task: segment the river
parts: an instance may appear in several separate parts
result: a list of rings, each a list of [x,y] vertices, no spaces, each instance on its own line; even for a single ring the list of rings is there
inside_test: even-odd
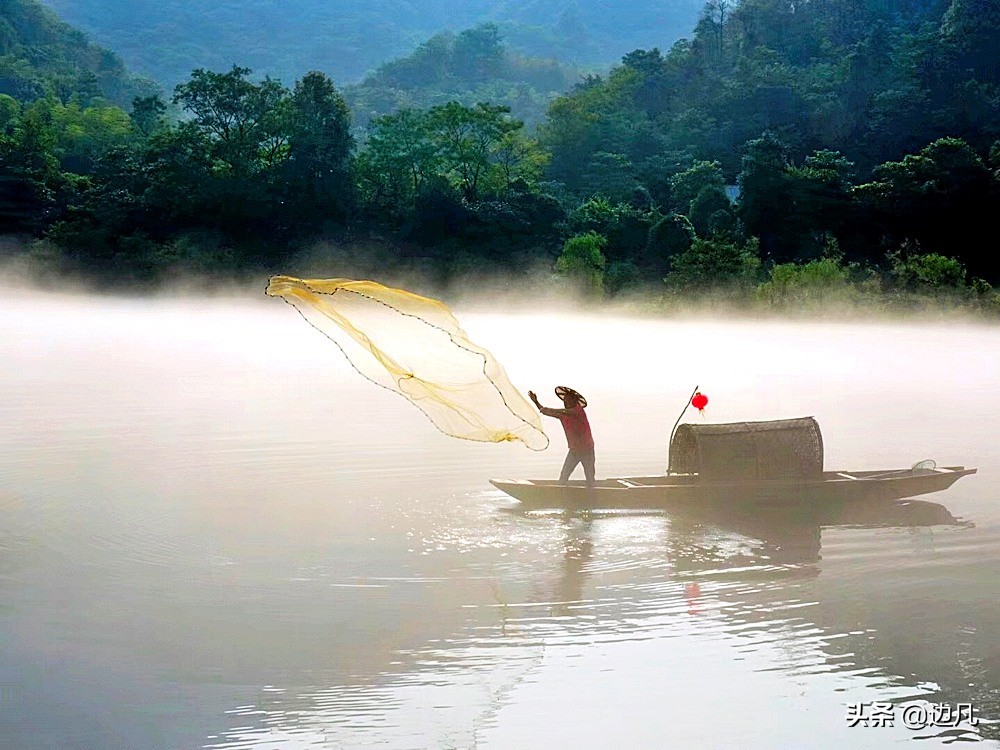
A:
[[[782,321],[687,317],[659,319],[549,311],[457,309],[471,338],[495,353],[516,385],[554,406],[553,386],[568,384],[587,396],[601,477],[663,471],[670,427],[695,384],[711,399],[702,420],[719,422],[814,415],[823,429],[827,469],[899,468],[927,458],[980,469],[948,490],[893,509],[821,519],[687,513],[522,513],[488,478],[556,476],[565,445],[557,423],[546,421],[553,447],[538,454],[517,445],[474,444],[447,438],[406,401],[359,378],[334,347],[279,301],[256,295],[135,299],[9,290],[0,297],[0,740],[4,748],[478,748],[733,747],[750,748],[937,747],[960,739],[1000,747],[1000,328],[963,321]]]

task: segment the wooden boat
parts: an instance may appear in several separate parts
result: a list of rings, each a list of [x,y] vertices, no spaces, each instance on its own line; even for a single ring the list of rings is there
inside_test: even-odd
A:
[[[749,504],[764,506],[787,506],[806,503],[847,502],[861,501],[876,502],[892,501],[945,490],[962,477],[977,473],[977,469],[958,466],[919,469],[909,468],[896,470],[823,472],[817,479],[786,479],[735,481],[707,481],[693,474],[627,477],[598,480],[593,488],[588,488],[583,480],[572,480],[564,486],[556,480],[490,480],[491,484],[527,506],[541,508],[645,508],[696,503]]]
[[[638,508],[674,505],[709,504],[764,506],[789,506],[814,503],[866,501],[871,502],[893,501],[945,490],[962,477],[976,473],[976,469],[957,466],[938,468],[933,461],[923,461],[904,469],[853,471],[823,471],[823,437],[814,417],[796,419],[722,424],[680,424],[671,439],[669,467],[666,475],[624,477],[598,480],[592,488],[579,480],[562,484],[556,480],[491,480],[491,484],[530,507],[611,508]]]

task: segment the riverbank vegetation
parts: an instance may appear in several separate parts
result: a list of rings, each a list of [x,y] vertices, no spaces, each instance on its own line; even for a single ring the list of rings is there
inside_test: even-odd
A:
[[[61,92],[56,88],[0,94],[0,231],[43,242],[34,251],[79,271],[116,282],[148,283],[180,269],[217,274],[288,272],[304,267],[335,275],[418,273],[438,284],[475,277],[549,275],[593,298],[626,298],[639,292],[669,301],[713,292],[745,305],[793,309],[840,301],[917,307],[930,299],[996,313],[1000,258],[988,240],[1000,194],[1000,73],[994,54],[1000,39],[1000,12],[987,0],[858,4],[844,0],[802,6],[774,0],[748,0],[736,6],[712,0],[692,36],[666,52],[636,50],[605,76],[590,76],[551,102],[534,129],[501,104],[453,100],[387,110],[357,127],[344,94],[325,73],[310,72],[290,87],[237,66],[224,73],[197,69],[170,96],[136,95],[127,113],[98,91]],[[484,85],[500,80],[490,68],[508,59],[495,28],[485,27],[434,42]],[[365,96],[375,96],[384,81],[424,76],[436,53],[429,48],[370,79]]]

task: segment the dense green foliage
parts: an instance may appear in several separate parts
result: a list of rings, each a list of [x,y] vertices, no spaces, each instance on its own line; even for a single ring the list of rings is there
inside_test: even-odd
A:
[[[607,262],[602,251],[608,242],[604,237],[593,231],[568,238],[563,245],[563,249],[555,265],[557,271],[569,277],[584,293],[593,294],[603,292],[604,274]]]
[[[152,93],[153,84],[136,79],[128,74],[121,60],[114,54],[91,43],[84,34],[61,21],[48,9],[35,0],[0,0],[0,92],[23,102],[51,95],[67,102],[72,96],[84,101],[102,97],[119,104],[125,104],[141,93]]]
[[[364,148],[356,153],[348,106],[327,75],[308,73],[290,90],[272,79],[252,80],[248,69],[236,67],[224,74],[199,69],[175,89],[173,102],[186,116],[174,124],[165,119],[166,104],[155,97],[136,98],[131,115],[103,103],[65,105],[53,96],[23,106],[9,97],[0,99],[3,127],[0,150],[0,231],[46,234],[84,270],[141,278],[178,264],[211,270],[279,263],[297,243],[332,228],[365,227],[384,228],[417,245],[415,252],[446,266],[464,249],[477,258],[508,256],[520,243],[538,252],[537,243],[553,237],[563,212],[557,202],[536,190],[547,158],[505,107],[483,104],[469,107],[453,102],[424,110],[405,110],[372,121]]]
[[[585,189],[591,166],[611,154],[620,157],[635,180],[647,185],[654,174],[684,158],[719,160],[730,181],[740,169],[741,146],[767,129],[789,148],[787,156],[798,162],[818,149],[839,151],[863,173],[886,159],[897,159],[941,137],[960,137],[982,154],[1000,134],[1000,67],[996,62],[1000,15],[995,0],[953,0],[950,5],[932,0],[826,0],[804,4],[783,0],[746,0],[739,4],[713,0],[706,7],[692,39],[678,43],[667,52],[636,50],[605,77],[593,77],[553,105],[546,142],[552,149],[554,175],[572,188]]]
[[[413,105],[371,117],[357,133],[347,101],[324,73],[307,73],[291,88],[236,66],[224,74],[199,68],[175,88],[171,104],[185,114],[177,122],[168,117],[168,104],[155,96],[136,97],[129,115],[103,102],[51,94],[29,103],[0,96],[0,230],[44,236],[83,269],[126,278],[153,278],[168,268],[290,270],[300,250],[320,239],[365,250],[337,257],[343,274],[417,267],[441,279],[493,271],[554,274],[588,295],[627,295],[635,289],[675,298],[712,288],[749,304],[812,305],[821,300],[909,299],[921,295],[999,310],[1000,256],[988,241],[991,216],[1000,204],[999,71],[983,48],[994,43],[988,4],[957,0],[948,5],[866,5],[837,0],[796,7],[774,0],[748,0],[735,8],[710,3],[692,41],[679,42],[668,54],[636,50],[604,77],[590,77],[552,102],[535,133],[500,103],[421,99],[449,84],[466,91],[505,85],[505,74],[524,61],[507,53],[492,25],[433,39],[416,54],[383,68],[352,95],[414,96]],[[942,89],[974,89],[983,97],[974,110]],[[873,68],[856,69],[874,47],[889,55]],[[908,110],[913,95],[922,103],[919,117]]]
[[[493,21],[518,52],[532,57],[555,58],[574,64],[606,65],[637,46],[668,45],[689,32],[697,19],[701,0],[675,0],[600,2],[513,0],[379,0],[339,0],[335,3],[310,0],[282,4],[267,0],[180,0],[169,3],[146,0],[112,3],[101,0],[46,0],[62,17],[92,34],[97,40],[120,51],[130,66],[170,87],[184,80],[192,68],[226,69],[238,61],[280,80],[295,80],[311,69],[322,69],[339,83],[354,82],[389,60],[407,54],[432,35]]]
[[[667,52],[635,50],[604,77],[591,77],[553,102],[540,136],[551,157],[548,179],[560,182],[563,192],[583,201],[597,193],[611,200],[687,216],[699,237],[733,234],[757,238],[764,262],[807,261],[819,257],[832,237],[849,262],[880,262],[888,252],[958,256],[977,277],[1000,278],[1000,257],[966,238],[988,234],[990,209],[997,205],[997,139],[1000,135],[1000,3],[995,0],[901,0],[890,2],[831,0],[802,4],[784,0],[710,0],[691,40],[681,41]],[[731,207],[725,199],[726,185],[738,186],[739,200]]]

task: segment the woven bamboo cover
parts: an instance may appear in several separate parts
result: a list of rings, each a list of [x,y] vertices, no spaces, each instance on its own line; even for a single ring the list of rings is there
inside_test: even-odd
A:
[[[769,479],[800,479],[819,478],[823,471],[823,442],[819,425],[813,417],[761,422],[744,422],[724,424],[683,424],[678,427],[670,447],[670,472],[675,473],[696,473],[705,480],[715,481]]]

